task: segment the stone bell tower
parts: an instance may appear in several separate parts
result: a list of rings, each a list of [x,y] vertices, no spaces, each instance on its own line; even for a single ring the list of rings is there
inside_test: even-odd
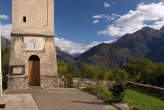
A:
[[[8,89],[26,89],[30,87],[31,86],[39,86],[42,88],[51,88],[58,87],[58,77],[57,68],[56,53],[54,41],[54,0],[12,0],[12,24],[11,43],[11,47],[10,60],[9,64],[10,68],[8,80]]]

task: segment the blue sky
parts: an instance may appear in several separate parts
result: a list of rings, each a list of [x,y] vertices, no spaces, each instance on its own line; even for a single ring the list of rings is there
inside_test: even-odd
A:
[[[127,33],[132,33],[136,31],[144,26],[149,26],[158,29],[164,24],[164,5],[163,0],[55,0],[55,32],[56,36],[55,41],[56,45],[63,50],[68,52],[71,54],[77,53],[81,53],[98,44],[103,42],[108,43],[112,42],[119,38],[123,35]],[[11,29],[11,0],[1,0],[0,7],[0,23],[2,34],[3,35],[9,38],[10,33]]]

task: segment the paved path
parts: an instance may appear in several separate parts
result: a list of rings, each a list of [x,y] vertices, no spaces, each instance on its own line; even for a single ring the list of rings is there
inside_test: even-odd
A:
[[[31,95],[32,94],[6,94],[4,95],[2,96],[4,97],[0,97],[0,104],[5,104],[5,109],[2,110],[38,110],[38,108],[36,104]]]
[[[114,110],[116,109],[111,106],[108,106],[104,104],[101,100],[97,99],[98,98],[94,96],[84,92],[80,91],[76,89],[55,89],[51,90],[35,89],[28,89],[30,90],[20,91],[10,91],[6,92],[11,94],[14,93],[20,94],[18,93],[28,93],[32,94],[33,97],[37,104],[39,108],[39,110]]]

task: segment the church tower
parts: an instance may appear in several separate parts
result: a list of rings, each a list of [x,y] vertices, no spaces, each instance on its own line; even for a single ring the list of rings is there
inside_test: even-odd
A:
[[[39,86],[42,88],[51,88],[58,87],[58,77],[57,68],[56,53],[54,41],[54,0],[12,0],[12,24],[11,43],[11,47],[10,60],[9,64],[10,68],[8,79],[8,89],[26,89],[32,86]]]

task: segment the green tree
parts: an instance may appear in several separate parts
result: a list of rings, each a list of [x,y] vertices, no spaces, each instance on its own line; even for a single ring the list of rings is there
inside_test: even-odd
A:
[[[2,51],[2,69],[3,83],[3,89],[7,89],[7,79],[6,75],[8,74],[9,66],[10,50],[10,46],[5,47]]]
[[[128,72],[127,72],[123,69],[118,68],[113,71],[113,76],[112,76],[114,80],[119,81],[127,81],[128,79]]]
[[[105,80],[112,79],[112,73],[108,68],[105,68],[101,69],[101,70],[98,76],[98,79]]]
[[[152,73],[154,68],[154,64],[152,63],[153,62],[147,59],[138,59],[140,60],[136,60],[129,63],[123,66],[123,70],[124,69],[129,73],[129,77],[131,81],[138,82],[144,82],[142,83],[146,82],[144,83],[148,82],[150,74]]]
[[[100,74],[100,69],[96,66],[94,66],[90,64],[84,63],[82,69],[82,76],[85,78],[93,79],[97,79],[99,72]]]
[[[81,74],[79,69],[78,66],[73,65],[75,64],[72,64],[68,65],[68,73],[73,75],[71,76],[73,77],[81,77]]]
[[[156,63],[155,66],[155,68],[151,75],[151,81],[152,85],[154,85],[164,87],[164,79],[163,81],[164,77],[164,63]]]
[[[59,75],[63,75],[68,73],[68,64],[67,64],[63,61],[58,60],[57,62],[58,64],[58,71]]]

